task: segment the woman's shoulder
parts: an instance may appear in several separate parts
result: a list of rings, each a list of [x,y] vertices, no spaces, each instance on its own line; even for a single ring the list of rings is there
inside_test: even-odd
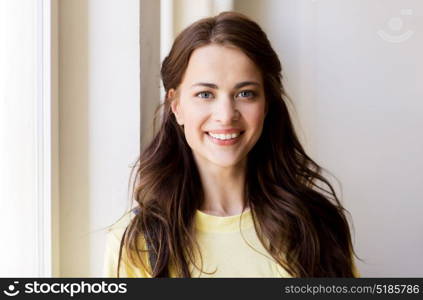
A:
[[[112,240],[111,242],[119,242],[120,245],[120,243],[124,234],[128,227],[131,223],[134,218],[138,215],[139,211],[136,207],[124,213],[114,224],[110,225],[107,229],[107,233],[109,241]],[[140,246],[144,244],[144,237],[140,235],[138,237],[138,242]]]
[[[106,248],[104,266],[104,275],[107,277],[116,277],[116,274],[119,256],[121,242],[126,229],[127,229],[133,219],[138,214],[133,209],[127,212],[113,224],[107,228]],[[122,254],[120,272],[121,277],[149,277],[149,274],[138,266],[134,265],[132,261],[130,261],[124,246],[122,249]],[[139,236],[137,241],[139,249],[145,250],[145,243],[143,237]]]
[[[136,214],[133,209],[129,211],[128,211],[121,216],[118,220],[107,228],[107,231],[109,236],[113,236],[120,239],[123,235],[126,229],[136,215]]]

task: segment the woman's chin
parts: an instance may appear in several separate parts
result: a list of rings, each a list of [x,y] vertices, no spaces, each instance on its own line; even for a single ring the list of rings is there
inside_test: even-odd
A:
[[[231,158],[217,158],[215,157],[209,160],[214,165],[218,167],[225,168],[233,168],[238,167],[242,164],[240,163],[241,159],[237,157]]]
[[[245,157],[241,155],[241,156],[237,153],[218,153],[211,151],[207,153],[194,151],[194,157],[196,162],[201,169],[206,168],[234,168],[239,167],[244,165]]]

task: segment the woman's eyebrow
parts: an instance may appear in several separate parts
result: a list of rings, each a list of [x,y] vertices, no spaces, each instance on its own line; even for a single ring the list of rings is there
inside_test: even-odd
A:
[[[261,85],[257,82],[253,81],[242,81],[244,82],[240,82],[235,85],[234,88],[237,89],[241,88],[245,86],[252,85],[260,86]],[[218,89],[218,87],[216,84],[203,82],[199,82],[192,85],[191,87],[199,86],[203,86],[208,87],[214,89]]]

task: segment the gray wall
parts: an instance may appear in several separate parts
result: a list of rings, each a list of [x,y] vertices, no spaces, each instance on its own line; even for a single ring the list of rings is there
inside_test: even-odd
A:
[[[262,25],[281,58],[284,69],[285,85],[295,104],[303,140],[312,156],[322,165],[328,169],[341,181],[343,188],[343,203],[351,213],[355,229],[354,236],[357,253],[366,263],[357,262],[363,276],[423,276],[423,220],[421,216],[423,212],[423,133],[423,85],[417,81],[423,76],[423,61],[421,57],[423,46],[423,2],[416,0],[412,1],[378,0],[272,0],[236,0],[235,9],[245,13]]]

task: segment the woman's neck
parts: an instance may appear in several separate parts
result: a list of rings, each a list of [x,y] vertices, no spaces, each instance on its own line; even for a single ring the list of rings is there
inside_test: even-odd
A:
[[[204,192],[204,201],[200,207],[200,210],[208,214],[220,216],[227,216],[240,214],[246,207],[244,190],[245,184],[245,161],[236,166],[223,168],[215,165],[210,165],[198,164],[198,168],[199,170]]]

